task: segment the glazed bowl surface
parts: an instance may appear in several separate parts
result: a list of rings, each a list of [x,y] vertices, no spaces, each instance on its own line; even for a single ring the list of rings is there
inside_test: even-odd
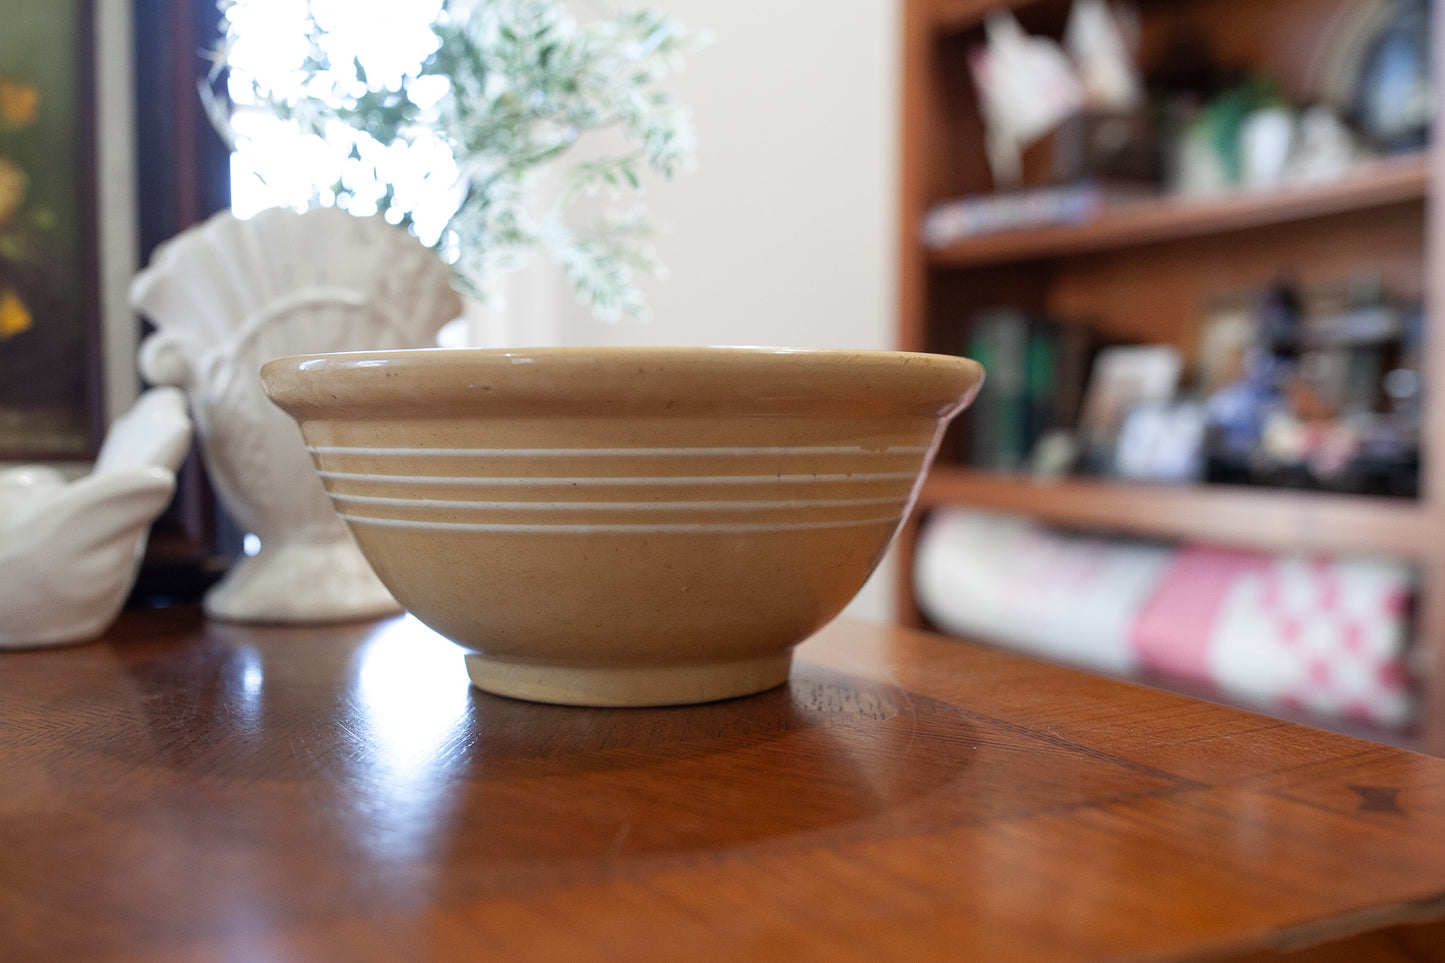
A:
[[[264,365],[261,376],[271,399],[296,419],[331,500],[385,586],[420,620],[466,649],[469,678],[484,691],[539,701],[591,705],[684,704],[750,694],[785,682],[793,648],[837,615],[863,585],[904,521],[948,421],[973,398],[983,369],[964,358],[896,352],[810,351],[751,348],[552,348],[523,350],[421,349],[279,358]]]

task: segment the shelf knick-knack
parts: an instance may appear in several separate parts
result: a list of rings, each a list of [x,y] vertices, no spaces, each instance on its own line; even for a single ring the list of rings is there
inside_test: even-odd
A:
[[[151,525],[168,505],[175,487],[175,473],[190,447],[191,429],[183,393],[170,387],[151,389],[111,427],[91,473],[73,481],[51,465],[23,465],[0,471],[0,649],[50,646],[87,641],[103,633],[118,615],[136,580]]]
[[[278,356],[345,350],[421,347],[434,344],[439,329],[462,312],[449,267],[412,235],[379,217],[361,218],[335,208],[320,208],[304,213],[274,208],[244,221],[226,211],[166,242],[132,284],[131,302],[159,328],[140,347],[140,370],[152,382],[181,386],[188,394],[207,471],[225,509],[244,532],[258,536],[259,552],[241,559],[203,599],[208,616],[232,621],[300,623],[366,618],[399,611],[330,505],[295,423],[266,399],[257,373],[264,362]]]

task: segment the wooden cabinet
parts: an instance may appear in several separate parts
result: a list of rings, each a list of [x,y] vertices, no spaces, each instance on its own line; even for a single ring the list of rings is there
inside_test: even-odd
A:
[[[1445,163],[1438,148],[1365,161],[1340,180],[1191,201],[1163,196],[1101,214],[1087,223],[993,233],[932,250],[919,240],[925,212],[941,201],[990,189],[983,134],[966,57],[983,39],[982,20],[997,3],[980,0],[907,0],[904,4],[898,341],[902,349],[960,353],[969,314],[981,306],[1008,304],[1062,318],[1086,317],[1110,340],[1172,344],[1191,356],[1200,336],[1201,304],[1213,293],[1262,287],[1284,269],[1305,285],[1370,273],[1399,295],[1422,299],[1426,320],[1442,316],[1442,215],[1431,199],[1445,187]],[[1279,550],[1389,556],[1418,565],[1421,587],[1414,644],[1421,649],[1425,691],[1419,726],[1420,746],[1445,754],[1445,342],[1435,330],[1424,339],[1425,422],[1419,495],[1414,498],[1364,496],[1242,486],[1136,484],[1091,477],[1038,485],[1026,476],[978,472],[947,451],[923,486],[919,512],[954,503],[1025,514],[1065,527]],[[1304,102],[1318,70],[1321,40],[1349,7],[1350,0],[1145,0],[1140,5],[1143,67],[1148,75],[1171,36],[1190,35],[1207,40],[1223,61],[1271,74],[1288,97]],[[1069,4],[1035,0],[1007,4],[1028,31],[1059,37]],[[916,529],[904,531],[900,618],[921,621],[912,596],[910,564]],[[1442,50],[1438,26],[1431,47]]]

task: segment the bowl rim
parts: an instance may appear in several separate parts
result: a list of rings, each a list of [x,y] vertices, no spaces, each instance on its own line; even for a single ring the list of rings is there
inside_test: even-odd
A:
[[[592,416],[639,414],[704,414],[920,415],[950,417],[970,402],[983,381],[983,369],[976,361],[958,356],[900,351],[736,346],[553,346],[529,348],[420,348],[339,352],[281,357],[263,364],[260,374],[268,396],[296,418],[365,418],[486,413],[570,414]]]

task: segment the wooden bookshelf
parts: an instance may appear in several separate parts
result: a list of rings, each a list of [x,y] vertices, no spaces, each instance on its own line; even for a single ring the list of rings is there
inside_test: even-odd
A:
[[[1282,272],[1306,284],[1370,273],[1402,296],[1422,299],[1427,318],[1445,316],[1445,292],[1427,279],[1445,277],[1445,218],[1433,202],[1445,188],[1445,151],[1436,149],[1363,163],[1339,180],[1265,192],[1243,192],[1197,200],[1158,198],[1110,208],[1089,223],[995,233],[929,250],[919,239],[920,223],[934,204],[989,188],[982,133],[965,62],[968,50],[982,39],[981,20],[999,4],[977,0],[904,0],[900,177],[898,344],[905,350],[960,352],[965,344],[965,317],[978,307],[1004,303],[1056,317],[1089,317],[1110,341],[1171,343],[1190,356],[1199,340],[1201,307],[1211,293],[1257,289]],[[944,457],[921,488],[920,515],[943,506],[964,505],[1028,516],[1066,529],[1287,551],[1382,556],[1416,565],[1421,586],[1415,633],[1425,689],[1417,736],[1420,747],[1445,755],[1445,338],[1429,337],[1422,371],[1429,387],[1419,497],[1386,498],[1250,487],[1137,484],[1084,477],[1042,484],[1026,476],[980,472]],[[1232,60],[1272,72],[1292,95],[1307,88],[1312,52],[1351,0],[1143,0],[1145,66],[1167,28],[1193,30],[1215,43]],[[1058,35],[1069,5],[1055,0],[1008,1],[1027,29]],[[911,593],[911,555],[918,529],[903,531],[898,615],[905,623],[922,621]],[[1445,63],[1445,18],[1434,18],[1436,63]]]
[[[968,239],[928,253],[929,264],[943,268],[969,268],[1037,259],[1053,258],[1231,233],[1424,200],[1429,182],[1429,156],[1422,154],[1367,161],[1339,179],[1325,183],[1267,191],[1240,192],[1212,198],[1191,200],[1165,197],[1124,203],[1087,223],[1003,232]]]
[[[1039,483],[1028,476],[976,471],[945,465],[930,474],[919,497],[922,508],[959,504],[1031,516],[1062,527],[1137,536],[1211,542],[1272,551],[1343,552],[1420,560],[1430,558],[1438,537],[1424,508],[1414,500],[1231,486],[1188,486],[1121,482],[1081,478]]]

